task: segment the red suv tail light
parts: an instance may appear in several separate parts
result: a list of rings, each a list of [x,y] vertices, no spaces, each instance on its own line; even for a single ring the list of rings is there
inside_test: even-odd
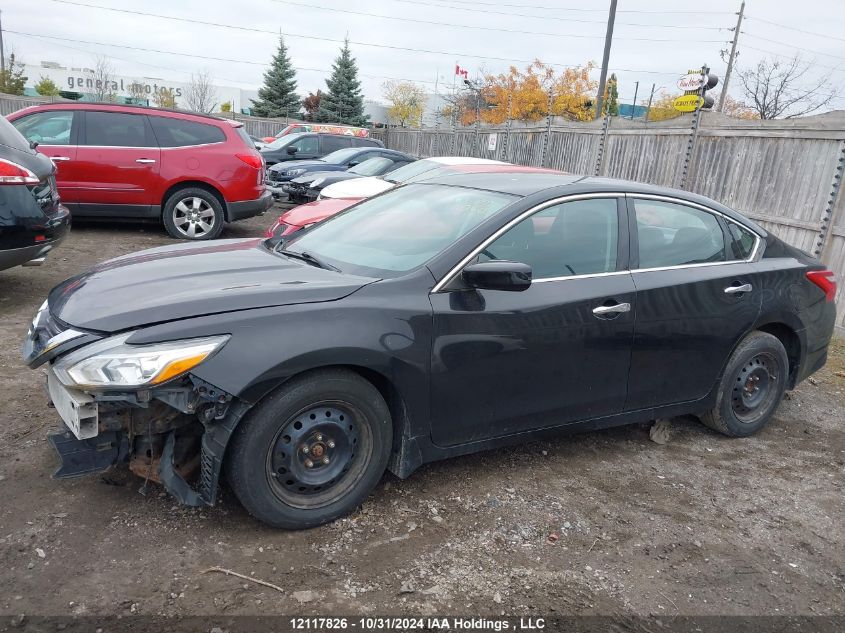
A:
[[[837,285],[833,271],[827,270],[818,270],[816,271],[810,271],[806,273],[807,279],[817,286],[825,293],[825,298],[828,303],[834,301],[837,289]]]
[[[254,154],[236,154],[236,157],[249,166],[255,169],[261,170],[263,167],[263,161],[260,155]]]
[[[39,184],[39,178],[33,172],[22,166],[7,160],[0,159],[0,185],[29,184]]]

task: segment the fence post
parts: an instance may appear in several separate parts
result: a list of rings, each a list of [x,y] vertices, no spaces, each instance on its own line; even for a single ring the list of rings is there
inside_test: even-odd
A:
[[[507,112],[507,118],[505,128],[505,133],[502,144],[500,159],[502,160],[506,160],[511,126],[512,102],[512,95],[509,91],[508,95]]]
[[[820,227],[816,245],[813,255],[821,258],[830,230],[830,226],[834,220],[833,215],[838,195],[841,189],[842,180],[845,169],[845,140],[840,141],[839,156],[834,172],[830,194],[827,206],[820,221]]]
[[[602,174],[604,163],[604,155],[607,142],[608,132],[610,125],[610,117],[609,113],[606,113],[602,121],[602,131],[599,143],[594,171],[594,176],[599,176]]]
[[[694,113],[693,118],[692,129],[688,140],[683,162],[681,176],[678,188],[682,189],[685,188],[688,175],[690,170],[691,162],[697,139],[701,116],[701,107],[697,107]],[[706,78],[710,68],[703,66],[701,70],[702,80],[702,86],[699,91],[699,96],[703,97],[706,87]]]
[[[457,132],[456,125],[456,115],[454,111],[453,111],[451,119],[451,131],[450,156],[454,156],[456,151],[456,136]]]
[[[547,127],[542,149],[540,167],[544,167],[548,147],[550,143],[551,130],[552,126],[552,104],[554,96],[553,92],[550,88],[549,94],[547,112]]]

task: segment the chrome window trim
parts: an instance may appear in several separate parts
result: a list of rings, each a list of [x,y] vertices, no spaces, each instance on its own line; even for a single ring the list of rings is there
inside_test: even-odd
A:
[[[667,202],[695,208],[719,216],[727,222],[733,223],[750,232],[755,238],[755,244],[748,258],[744,259],[735,259],[722,262],[708,262],[693,264],[684,264],[662,267],[632,269],[631,272],[645,272],[707,266],[741,263],[749,263],[755,260],[762,242],[762,237],[757,231],[745,224],[713,208],[694,202],[671,196],[656,194],[625,193],[625,197],[629,199],[647,199]]]
[[[499,229],[472,251],[447,273],[431,290],[431,294],[441,292],[468,263],[490,244],[520,221],[551,206],[573,200],[597,198],[640,198],[668,202],[692,207],[721,217],[727,222],[733,223],[750,232],[755,238],[755,244],[748,258],[731,260],[720,262],[708,262],[660,267],[630,269],[600,273],[532,279],[532,283],[539,283],[618,275],[726,265],[748,263],[755,261],[762,243],[762,237],[755,229],[717,210],[702,204],[671,196],[658,194],[644,194],[629,192],[600,192],[598,193],[573,194],[553,199],[540,204],[524,212]]]
[[[601,192],[597,193],[571,194],[550,200],[539,204],[524,212],[501,227],[474,249],[447,273],[431,290],[430,294],[442,292],[444,286],[451,282],[454,277],[475,257],[491,243],[515,225],[524,219],[549,207],[573,200],[600,198],[618,198],[626,196],[621,192]],[[551,281],[563,279],[583,278],[581,277],[624,273],[627,274],[631,271],[625,270],[623,271],[611,271],[607,273],[596,273],[584,275],[578,275],[560,278],[550,278],[532,279],[532,283]]]

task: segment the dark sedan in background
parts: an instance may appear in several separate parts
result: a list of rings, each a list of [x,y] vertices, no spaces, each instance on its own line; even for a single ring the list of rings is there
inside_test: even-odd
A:
[[[289,134],[276,139],[259,151],[267,166],[298,160],[312,160],[320,158],[341,149],[368,147],[383,147],[383,143],[379,140],[366,137],[359,137],[345,134],[317,133],[306,132]]]
[[[54,164],[48,157],[37,152],[5,117],[0,117],[0,271],[19,265],[38,265],[42,263],[48,252],[58,245],[68,232],[71,223],[69,211],[61,205],[56,186]]]
[[[109,260],[56,286],[33,321],[23,349],[29,366],[47,365],[47,390],[65,426],[51,440],[64,458],[63,475],[81,474],[128,459],[134,471],[161,482],[180,501],[197,505],[215,503],[221,466],[245,509],[270,525],[288,528],[312,527],[350,512],[366,498],[387,469],[404,478],[426,462],[519,442],[565,429],[592,429],[689,414],[726,436],[743,437],[761,430],[771,419],[784,393],[824,365],[835,319],[834,278],[815,258],[787,245],[732,209],[692,193],[627,182],[550,173],[463,173],[407,184],[361,202],[278,245],[259,239],[167,246]],[[192,487],[185,478],[198,461],[200,473]],[[725,486],[748,486],[745,479]]]
[[[281,186],[281,190],[287,193],[289,200],[296,202],[310,202],[317,199],[322,189],[337,182],[359,178],[381,176],[389,173],[416,160],[412,157],[398,152],[388,153],[388,150],[383,150],[381,156],[369,158],[345,171],[333,170],[324,170],[308,172],[291,180]]]
[[[298,160],[275,164],[267,168],[267,184],[275,196],[284,195],[288,193],[284,185],[294,179],[308,173],[320,171],[331,171],[342,172],[372,158],[382,157],[409,162],[413,161],[412,157],[399,152],[378,147],[348,148],[335,151],[319,159],[305,160]]]

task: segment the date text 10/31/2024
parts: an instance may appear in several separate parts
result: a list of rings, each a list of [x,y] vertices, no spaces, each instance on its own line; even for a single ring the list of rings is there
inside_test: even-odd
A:
[[[393,631],[428,630],[499,631],[512,630],[537,631],[545,629],[545,618],[500,618],[466,617],[363,617],[356,618],[334,617],[295,617],[288,620],[293,630],[305,630],[318,631],[352,629]]]

